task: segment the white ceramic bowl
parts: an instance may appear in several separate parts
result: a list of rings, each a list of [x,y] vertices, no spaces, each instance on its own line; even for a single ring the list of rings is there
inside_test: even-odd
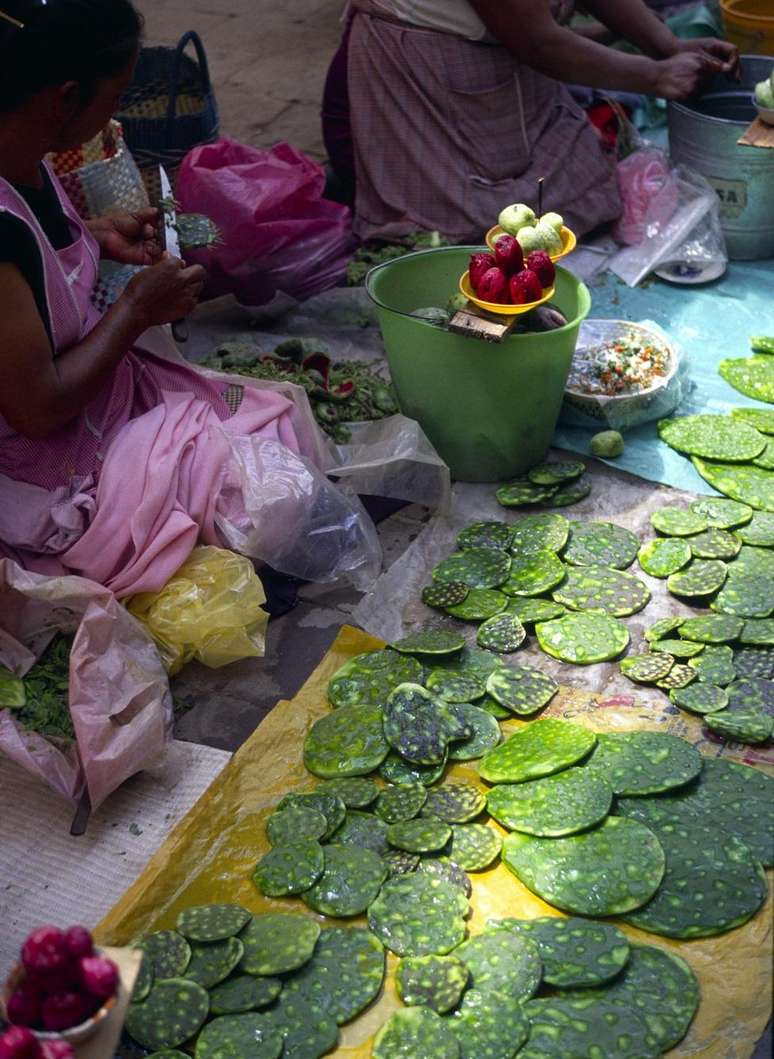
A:
[[[34,1029],[33,1031],[40,1040],[48,1041],[62,1040],[74,1045],[81,1043],[91,1037],[110,1014],[117,1002],[117,994],[105,1001],[96,1013],[82,1023],[69,1029],[57,1032],[51,1032]],[[7,1003],[12,993],[23,981],[25,977],[25,971],[21,963],[17,963],[12,969],[5,982],[0,997],[0,1014],[7,1022]]]

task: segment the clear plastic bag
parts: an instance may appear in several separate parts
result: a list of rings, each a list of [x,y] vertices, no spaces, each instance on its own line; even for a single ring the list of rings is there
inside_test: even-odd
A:
[[[155,641],[168,672],[173,675],[194,657],[211,668],[218,668],[237,660],[264,655],[268,613],[262,609],[266,601],[264,590],[250,560],[225,549],[209,546],[201,546],[194,549],[189,558],[160,592],[136,594],[127,604],[129,611],[143,623]]]

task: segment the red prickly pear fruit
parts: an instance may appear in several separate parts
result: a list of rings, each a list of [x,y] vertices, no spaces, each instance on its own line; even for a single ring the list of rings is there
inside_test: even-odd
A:
[[[52,995],[45,1000],[43,1006],[43,1024],[46,1030],[56,1032],[69,1029],[82,1023],[87,1016],[87,1005],[80,994],[73,992],[66,992]]]
[[[536,273],[544,290],[554,285],[556,275],[556,271],[554,263],[547,252],[538,250],[530,253],[527,259],[527,267]]]
[[[479,284],[485,272],[497,265],[494,254],[483,252],[471,255],[469,266],[469,278],[474,291],[478,292]]]
[[[93,941],[90,933],[84,926],[71,926],[65,933],[65,941],[68,953],[71,960],[75,961],[93,955]]]
[[[497,265],[509,276],[521,271],[524,267],[523,251],[517,239],[511,235],[500,236],[495,245],[495,256]]]
[[[102,956],[89,956],[81,959],[78,965],[80,980],[87,992],[101,1000],[106,1000],[116,993],[119,981],[119,975],[117,965],[111,960]]]
[[[34,1033],[26,1027],[12,1026],[0,1035],[0,1059],[40,1059],[42,1052],[40,1044]]]
[[[73,1046],[67,1041],[60,1040],[56,1041],[48,1041],[42,1043],[42,1059],[75,1059],[75,1052]]]
[[[28,972],[43,974],[58,972],[67,967],[69,956],[64,933],[53,926],[43,926],[32,932],[24,943],[21,954],[24,967]]]
[[[542,285],[536,273],[528,268],[511,278],[509,288],[512,303],[516,305],[528,304],[540,300],[543,293]]]
[[[28,1027],[34,1027],[41,1024],[42,1006],[40,993],[26,983],[22,983],[14,991],[9,998],[7,1004],[8,1021],[13,1024]]]
[[[498,267],[494,267],[487,270],[482,277],[477,292],[482,300],[493,303],[500,303],[504,302],[507,296],[508,286],[508,280],[506,274]]]

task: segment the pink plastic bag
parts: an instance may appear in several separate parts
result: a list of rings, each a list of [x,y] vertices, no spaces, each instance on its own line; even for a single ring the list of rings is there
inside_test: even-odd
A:
[[[215,143],[194,148],[183,161],[176,184],[176,196],[183,211],[203,213],[214,220],[223,238],[218,246],[186,255],[208,268],[208,293],[213,296],[232,293],[245,305],[261,305],[271,301],[277,291],[302,300],[333,286],[341,279],[353,249],[350,209],[322,198],[325,182],[323,169],[289,144],[278,144],[270,150],[258,150],[225,137]]]
[[[646,148],[634,152],[617,166],[617,180],[624,211],[612,231],[616,240],[625,245],[638,245],[646,237],[648,226],[655,224],[662,227],[668,223],[677,209],[678,201],[677,177],[670,165],[668,157],[661,151],[653,148]]]
[[[171,737],[173,711],[167,676],[152,640],[141,625],[118,602],[108,590],[88,580],[73,576],[51,578],[22,570],[14,561],[0,559],[0,664],[23,677],[57,632],[75,633],[70,659],[70,707],[77,743],[64,751],[39,734],[19,728],[10,709],[0,709],[0,759],[4,753],[64,797],[76,801],[87,787],[94,808],[127,779],[158,757]]]

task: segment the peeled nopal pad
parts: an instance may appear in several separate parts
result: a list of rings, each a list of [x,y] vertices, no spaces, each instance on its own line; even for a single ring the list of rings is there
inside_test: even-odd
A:
[[[334,707],[372,705],[382,705],[389,693],[398,685],[405,682],[421,682],[423,675],[422,666],[417,660],[390,650],[383,650],[359,655],[352,659],[337,671],[328,686],[328,699]]]
[[[544,652],[561,661],[581,665],[585,665],[616,659],[630,643],[630,632],[618,619],[607,614],[592,612],[572,612],[552,621],[537,624],[535,630],[540,647]]]
[[[667,691],[686,687],[692,683],[696,678],[696,671],[689,665],[675,663],[665,677],[657,682],[657,686]],[[690,659],[691,663],[696,659]]]
[[[245,972],[256,975],[275,975],[294,970],[304,965],[312,956],[320,931],[319,924],[307,916],[289,913],[270,913],[253,917],[240,936],[246,951],[239,967]]]
[[[353,1019],[375,999],[382,987],[386,965],[384,948],[377,938],[368,930],[361,928],[334,928],[323,929],[311,960],[286,980],[284,990],[287,995],[297,994],[315,1003],[322,1004],[326,1013],[341,1025]]]
[[[713,527],[693,537],[688,540],[693,556],[698,558],[717,559],[732,559],[738,554],[741,548],[741,541],[733,534],[718,528]]]
[[[691,618],[685,621],[680,627],[679,636],[686,640],[700,643],[713,644],[720,644],[736,640],[741,633],[744,623],[742,619],[732,615],[715,614]]]
[[[398,687],[390,696],[384,709],[384,733],[389,744],[410,762],[423,765],[437,764],[445,758],[449,742],[469,737],[472,733],[452,704],[435,699],[427,690],[418,685],[406,684]]]
[[[439,629],[424,629],[405,637],[392,645],[394,650],[407,655],[436,656],[454,655],[461,651],[465,643],[464,637],[451,631]]]
[[[423,858],[417,868],[420,873],[427,873],[430,877],[443,880],[458,888],[468,900],[472,894],[472,883],[466,872],[454,861],[447,857],[438,857],[436,858]]]
[[[468,739],[452,743],[449,750],[449,759],[455,761],[465,761],[478,759],[501,742],[502,736],[498,722],[488,711],[476,705],[468,704],[458,704],[458,709],[461,713],[465,723],[470,727],[472,734]]]
[[[733,651],[728,645],[709,645],[696,659],[691,659],[689,664],[694,670],[700,683],[712,684],[723,687],[734,681],[736,674]]]
[[[578,611],[591,610],[618,617],[631,615],[642,609],[651,598],[650,590],[639,578],[612,568],[594,565],[588,565],[567,570],[565,581],[553,591],[553,599],[568,608]]]
[[[425,684],[427,690],[435,697],[445,702],[469,703],[484,696],[486,689],[486,680],[478,674],[465,673],[448,668],[439,668],[432,670]]]
[[[205,989],[193,982],[180,978],[169,978],[155,983],[145,1001],[131,1004],[128,1010],[125,1027],[128,1033],[140,1046],[149,1049],[176,1048],[194,1036],[206,1020],[209,1010],[209,997]]]
[[[482,871],[489,867],[499,855],[502,847],[502,840],[499,833],[487,825],[473,823],[469,824],[452,824],[452,837],[448,850],[450,858],[462,868],[471,872]]]
[[[517,617],[523,625],[552,620],[562,616],[565,612],[565,607],[550,600],[525,597],[513,597],[508,604],[507,612]]]
[[[670,617],[668,618],[660,619],[646,629],[644,635],[647,642],[652,643],[669,636],[672,632],[681,627],[687,619],[684,617]]]
[[[184,974],[190,961],[191,953],[190,947],[186,939],[178,931],[160,931],[148,935],[138,943],[138,947],[142,949],[145,954],[144,962],[148,963],[156,980],[176,978]]]
[[[242,974],[230,978],[210,990],[210,1012],[213,1016],[242,1013],[268,1006],[276,1000],[282,990],[282,983],[279,979]]]
[[[273,846],[277,847],[287,844],[292,844],[303,839],[312,840],[321,839],[326,833],[328,829],[327,819],[323,813],[317,809],[299,806],[290,806],[284,809],[277,810],[268,817],[266,823],[266,831],[269,841]]]
[[[774,647],[774,619],[748,619],[743,622],[743,626],[739,638],[741,643],[745,644]],[[774,665],[772,668],[772,674],[774,674]]]
[[[755,546],[774,547],[774,515],[768,512],[760,511],[753,514],[752,518],[747,524],[740,527],[735,531],[744,544]]]
[[[454,553],[440,563],[433,571],[433,579],[441,581],[463,582],[471,588],[496,588],[506,580],[509,574],[511,563],[510,554],[501,550],[489,548],[471,548],[460,552]]]
[[[480,627],[477,634],[477,642],[481,647],[505,654],[514,652],[519,648],[526,638],[526,631],[520,619],[511,613],[502,613],[485,621]]]
[[[705,723],[715,734],[729,741],[754,745],[769,742],[774,731],[774,718],[754,706],[743,709],[718,711],[706,716]]]
[[[413,873],[420,867],[420,855],[393,849],[384,854],[382,858],[387,869],[390,878]]]
[[[669,654],[674,658],[688,659],[697,656],[703,651],[705,647],[704,643],[687,641],[687,640],[665,638],[655,642],[651,646],[651,652],[656,653]]]
[[[371,779],[354,777],[328,780],[318,786],[323,792],[340,798],[348,809],[360,809],[373,804],[380,790]]]
[[[699,775],[704,760],[696,748],[685,740],[666,732],[634,731],[630,732],[600,734],[588,766],[605,779],[617,795],[646,795],[659,793],[685,784]]]
[[[691,503],[690,509],[705,518],[709,526],[725,530],[743,526],[749,523],[753,516],[753,509],[747,505],[733,500],[716,498],[704,498]]]
[[[283,1052],[284,1044],[282,1035],[266,1014],[245,1013],[241,1014],[225,1015],[214,1019],[203,1029],[197,1041],[195,1055],[197,1059],[262,1059],[278,1059]]]
[[[469,973],[465,964],[454,956],[431,955],[424,957],[408,957],[401,960],[396,975],[396,983],[398,994],[405,1005],[425,1007],[442,1014],[457,1006],[468,983]]]
[[[230,937],[221,941],[204,943],[193,943],[191,960],[185,974],[186,979],[193,981],[208,990],[224,981],[238,965],[244,954],[243,943],[237,938]]]
[[[762,433],[770,435],[774,434],[774,410],[754,408],[738,408],[736,407],[731,410],[732,417],[752,425]]]
[[[498,488],[496,492],[496,499],[503,506],[509,508],[535,504],[550,500],[556,493],[557,486],[539,486],[525,479],[515,480]]]
[[[755,574],[745,575],[741,574],[728,580],[711,605],[713,610],[723,613],[748,618],[766,618],[774,612],[774,577]]]
[[[380,776],[390,784],[399,785],[421,785],[428,787],[438,781],[444,773],[447,762],[446,758],[436,764],[430,765],[420,765],[409,762],[392,750],[380,767],[379,772]]]
[[[318,1059],[331,1050],[338,1041],[338,1026],[327,1010],[324,1003],[296,994],[286,993],[284,989],[276,1004],[265,1014],[284,1039],[282,1059]]]
[[[451,827],[439,819],[428,816],[423,816],[419,818],[394,824],[389,827],[387,836],[391,846],[412,853],[424,853],[433,852],[443,849],[451,837]]]
[[[733,462],[745,462],[753,459],[762,452],[766,444],[765,438],[752,426],[727,416],[705,415],[690,415],[661,420],[658,425],[659,436],[671,447],[686,454],[713,460]]]
[[[428,793],[425,809],[429,813],[450,824],[469,822],[479,816],[486,807],[486,795],[476,787],[470,784],[447,784],[436,788],[431,789]]]
[[[344,803],[338,796],[325,791],[321,786],[313,791],[304,793],[291,793],[284,796],[279,804],[278,809],[282,810],[289,808],[314,809],[323,814],[326,820],[326,829],[321,837],[323,841],[329,839],[342,822],[346,812],[346,807]],[[293,837],[289,837],[290,841],[297,840]]]
[[[723,688],[708,684],[695,683],[687,687],[670,691],[669,696],[671,701],[683,709],[702,715],[717,712],[726,708],[729,700],[727,691]]]
[[[413,1007],[395,1012],[382,1027],[375,1039],[372,1052],[373,1059],[426,1059],[460,1059],[460,1047],[455,1037],[444,1020],[432,1010],[421,1007]]]
[[[570,525],[569,520],[562,515],[546,513],[523,516],[512,528],[511,550],[514,555],[518,555],[536,551],[546,550],[558,554],[565,546],[568,540]]]
[[[700,597],[712,595],[722,587],[727,577],[727,568],[725,563],[719,560],[713,560],[693,559],[689,565],[682,570],[670,576],[667,580],[667,588],[674,595],[682,597]]]
[[[631,951],[625,934],[612,924],[596,922],[577,917],[547,916],[526,920],[513,919],[489,920],[490,928],[513,931],[534,941],[543,962],[543,979],[548,984],[562,988],[590,987],[603,984],[616,977],[627,963]]]
[[[240,906],[232,904],[214,904],[189,908],[180,913],[177,922],[177,931],[191,941],[202,942],[218,941],[237,935],[249,921],[251,917],[250,912]]]
[[[529,480],[539,485],[555,485],[580,477],[586,469],[586,465],[579,461],[558,461],[540,464],[530,469],[528,476]]]
[[[500,784],[490,791],[487,802],[489,813],[508,829],[546,837],[557,837],[585,830],[603,820],[610,810],[613,792],[603,773],[595,773],[589,768],[571,768],[563,772],[540,779],[517,784]]]
[[[564,561],[577,566],[601,565],[623,570],[631,565],[637,554],[640,544],[638,538],[628,530],[613,523],[601,522],[575,522],[571,524],[570,538],[563,555]]]
[[[722,378],[743,395],[768,403],[774,403],[774,358],[765,355],[738,359],[723,360],[718,369]],[[740,426],[749,424],[733,420]],[[724,459],[729,457],[717,457]]]
[[[716,462],[693,457],[692,461],[699,474],[719,491],[736,500],[756,509],[770,512],[774,511],[774,473],[766,469],[750,464],[737,464]]]
[[[503,744],[487,754],[482,761],[479,769],[481,777],[491,783],[517,783],[556,773],[578,762],[588,754],[597,742],[597,736],[590,730],[570,722],[552,718],[543,718],[518,731]]]
[[[387,755],[389,747],[384,737],[381,707],[372,705],[342,707],[316,721],[307,735],[304,744],[304,764],[308,771],[323,778],[330,778],[367,775],[378,767]]]
[[[468,595],[470,590],[468,586],[462,582],[436,581],[422,589],[422,602],[429,606],[439,609],[444,609],[462,603]]]
[[[735,651],[733,660],[736,676],[741,680],[747,681],[752,680],[771,680],[774,676],[774,649],[770,646],[759,646],[755,647],[744,647]]]
[[[456,544],[458,550],[462,551],[467,549],[483,547],[508,551],[512,538],[512,529],[508,524],[501,521],[489,521],[473,523],[461,532],[458,536]]]
[[[508,603],[508,598],[502,591],[494,589],[470,589],[464,600],[458,604],[446,607],[447,614],[459,620],[471,622],[488,620],[504,611]]]
[[[503,848],[503,861],[528,889],[562,910],[581,915],[604,916],[619,914],[638,908],[653,897],[664,875],[665,857],[656,835],[637,821],[609,816],[602,824],[586,832],[563,838],[540,838],[514,833],[506,837]]]
[[[655,1059],[662,1054],[657,1038],[652,1034],[642,1016],[629,1006],[582,993],[528,1001],[524,1008],[531,1025],[529,1043],[518,1059],[565,1059],[569,1056],[598,1056],[607,1059]]]
[[[589,477],[585,476],[577,480],[569,482],[557,488],[552,495],[541,502],[540,507],[566,507],[574,505],[587,497],[591,492],[591,483]]]
[[[387,823],[375,814],[354,810],[348,810],[344,822],[333,837],[336,844],[346,846],[355,846],[373,851],[379,855],[383,855],[389,848],[386,837],[388,827]]]
[[[651,653],[639,655],[633,655],[623,659],[620,666],[622,674],[632,681],[641,684],[656,684],[668,675],[674,664],[674,657],[667,653]]]
[[[482,992],[492,991],[512,996],[523,1001],[536,993],[542,977],[542,962],[536,945],[529,938],[507,931],[491,930],[471,938],[456,949],[454,954],[468,966],[472,987]]]
[[[377,895],[387,875],[387,871],[380,856],[372,851],[358,847],[331,844],[324,847],[324,868],[320,877],[302,896],[303,901],[316,912],[333,917],[347,917],[359,914],[364,911]]]
[[[423,785],[419,783],[390,786],[382,790],[378,798],[375,811],[382,820],[389,824],[412,819],[417,816],[424,805],[428,796],[427,791]]]
[[[529,1024],[521,1002],[517,997],[488,990],[468,989],[464,995],[462,1002],[449,1020],[449,1025],[459,1043],[461,1059],[512,1059],[527,1039],[529,1032]]]
[[[501,591],[509,596],[538,596],[561,583],[565,576],[565,566],[554,552],[544,549],[515,554],[512,560],[509,577],[500,585]]]
[[[638,558],[641,568],[649,575],[660,578],[666,578],[684,568],[691,560],[693,554],[688,540],[677,537],[655,538],[644,545],[638,550]]]
[[[669,506],[659,509],[651,514],[651,523],[658,532],[670,537],[686,537],[702,532],[708,528],[708,521],[704,514],[688,509]]]
[[[323,848],[316,840],[306,840],[299,842],[275,847],[264,856],[258,863],[252,877],[253,881],[260,892],[267,896],[274,897],[287,896],[302,893],[310,888],[322,875],[324,864]]]
[[[469,909],[468,900],[458,888],[445,880],[422,873],[412,873],[391,878],[383,885],[380,894],[368,909],[368,922],[371,930],[386,948],[401,956],[419,956],[448,953],[465,938],[465,919]]]
[[[486,689],[488,694],[508,710],[517,715],[528,715],[546,706],[558,691],[558,686],[552,678],[531,666],[518,666],[499,669],[488,678]]]

